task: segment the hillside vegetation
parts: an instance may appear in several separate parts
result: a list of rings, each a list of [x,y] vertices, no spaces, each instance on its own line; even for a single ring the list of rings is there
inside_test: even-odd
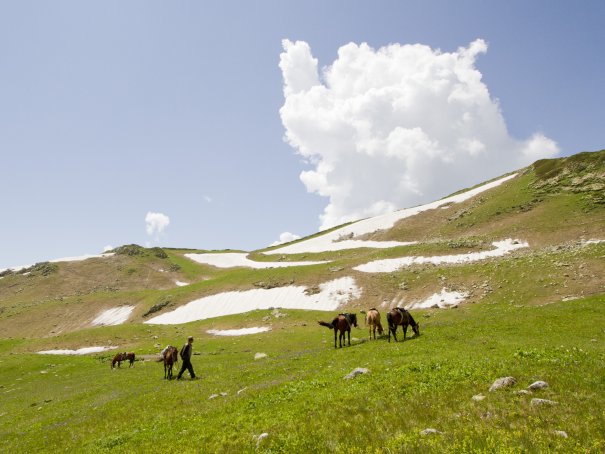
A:
[[[248,255],[257,261],[326,261],[316,265],[266,269],[220,268],[196,263],[184,255],[198,250],[121,246],[109,256],[77,262],[42,263],[25,270],[3,272],[0,281],[0,450],[4,452],[74,451],[93,452],[521,452],[604,452],[605,443],[605,176],[605,151],[536,162],[505,183],[446,209],[436,208],[399,221],[390,229],[364,235],[363,240],[417,242],[387,249],[364,248],[303,254],[265,255],[261,249]],[[331,320],[336,312],[289,310],[262,310],[174,325],[150,325],[143,322],[194,300],[228,291],[304,286],[312,293],[320,284],[351,275],[363,292],[338,310],[357,311],[361,327],[353,330],[352,346],[334,350],[332,332],[316,323]],[[396,344],[383,338],[369,341],[360,311],[378,307],[384,324],[387,309],[420,301],[442,291],[465,293],[465,301],[454,309],[411,310],[421,327],[421,335]],[[508,238],[526,241],[530,246],[501,257],[452,265],[414,265],[386,273],[365,273],[352,268],[376,260],[413,256],[440,256],[492,250],[492,242]],[[201,380],[164,381],[162,365],[154,361],[165,344],[181,345],[189,334],[195,336],[193,364]],[[98,327],[91,323],[104,310],[131,305],[133,309],[125,324]],[[41,350],[81,348],[94,345],[114,346],[118,349],[84,356],[38,355]],[[237,337],[213,336],[207,330],[270,326],[269,332]],[[134,351],[139,359],[133,368],[110,369],[111,358],[117,351]],[[495,379],[512,375],[517,384],[494,392],[488,391]],[[538,379],[548,383],[548,388],[525,394],[527,387]],[[367,373],[344,379],[355,368],[367,368]],[[556,403],[535,404],[536,397]]]

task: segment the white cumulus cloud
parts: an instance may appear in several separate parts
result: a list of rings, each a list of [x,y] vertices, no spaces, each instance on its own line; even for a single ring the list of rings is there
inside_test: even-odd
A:
[[[487,43],[479,39],[453,52],[442,52],[420,44],[408,45],[392,44],[376,50],[365,44],[349,43],[339,49],[337,60],[320,70],[307,42],[284,40],[279,65],[283,74],[285,102],[280,110],[286,141],[313,167],[301,173],[300,178],[308,190],[330,199],[321,217],[321,229],[343,223],[430,201],[529,164],[537,159],[556,156],[559,152],[557,144],[539,132],[524,140],[515,139],[509,134],[497,101],[491,97],[475,64],[476,58],[487,51]]]
[[[293,241],[294,241],[301,238],[300,236],[289,232],[284,232],[280,234],[279,239],[271,244],[270,246],[275,246]]]
[[[162,213],[148,212],[145,217],[146,227],[146,231],[149,236],[154,236],[157,238],[164,232],[165,228],[169,225],[170,221],[169,217]]]

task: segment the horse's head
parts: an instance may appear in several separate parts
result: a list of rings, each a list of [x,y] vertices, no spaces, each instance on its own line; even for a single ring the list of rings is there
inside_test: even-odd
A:
[[[414,324],[416,325],[412,325],[412,328],[416,336],[419,336],[420,334],[419,323]]]
[[[356,314],[349,314],[350,316],[350,322],[353,326],[357,328],[358,326],[357,322],[357,318]]]

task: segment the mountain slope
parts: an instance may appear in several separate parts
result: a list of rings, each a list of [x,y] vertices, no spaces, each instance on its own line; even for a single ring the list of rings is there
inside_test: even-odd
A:
[[[249,254],[248,259],[280,263],[314,261],[323,263],[277,269],[222,268],[196,263],[185,256],[196,251],[203,259],[204,251],[146,249],[135,246],[118,247],[114,256],[83,261],[42,265],[28,272],[4,272],[0,284],[0,326],[7,336],[48,336],[92,326],[91,322],[105,310],[126,305],[135,306],[128,323],[139,323],[194,300],[225,292],[293,286],[307,287],[311,292],[321,284],[343,277],[353,277],[362,291],[359,297],[351,300],[344,306],[358,309],[413,304],[445,291],[466,294],[466,301],[478,301],[522,295],[524,304],[539,304],[560,298],[601,293],[605,284],[600,258],[601,246],[586,241],[605,239],[604,167],[605,150],[554,160],[543,160],[504,179],[495,180],[486,191],[480,186],[427,206],[385,215],[391,228],[375,230],[383,221],[369,219],[282,246]],[[529,246],[504,257],[451,266],[414,264],[381,276],[356,271],[361,265],[385,259],[473,254],[493,249],[492,242],[508,238],[526,242]],[[310,240],[323,246],[323,251],[288,253],[303,249]]]
[[[114,250],[114,255],[77,262],[44,263],[20,272],[2,272],[0,287],[0,452],[174,452],[176,439],[185,437],[190,452],[604,452],[605,434],[602,418],[605,407],[605,331],[605,208],[602,201],[604,151],[535,163],[501,184],[463,201],[434,207],[396,221],[390,228],[355,237],[355,222],[332,230],[338,243],[354,241],[357,248],[288,254],[276,247],[242,255],[249,260],[285,264],[306,261],[326,262],[277,268],[218,267],[190,260],[188,253],[202,260],[209,251],[145,248],[131,244]],[[317,324],[317,320],[331,320],[337,311],[379,308],[384,323],[388,307],[429,303],[429,308],[409,310],[420,324],[420,336],[389,343],[385,337],[370,341],[360,313],[360,327],[352,329],[351,346],[335,350],[333,332]],[[173,318],[192,304],[200,310],[237,306],[240,298],[283,295],[307,304],[317,298],[343,299],[341,306],[329,311],[269,308],[250,310],[250,304],[241,304],[240,312],[171,325],[144,323],[158,316]],[[193,365],[200,380],[165,381],[157,355],[166,344],[181,345],[189,335],[195,336]],[[386,260],[409,260],[412,264],[387,272],[365,272],[363,266]],[[138,357],[134,367],[110,368],[115,352],[132,351]],[[110,350],[79,356],[37,354],[41,351],[77,350],[99,346]],[[494,392],[488,391],[496,378],[514,376],[516,385]],[[494,257],[494,243],[509,239],[515,249]],[[384,248],[366,247],[367,241],[392,241],[405,244]],[[435,309],[456,296],[456,310]],[[227,330],[256,333],[237,337],[219,336]],[[529,384],[545,380],[548,388],[530,391]],[[331,294],[325,283],[347,282]],[[103,314],[114,326],[94,324]],[[222,251],[244,264],[237,251]],[[367,372],[345,380],[356,368]],[[453,263],[432,264],[448,256]]]

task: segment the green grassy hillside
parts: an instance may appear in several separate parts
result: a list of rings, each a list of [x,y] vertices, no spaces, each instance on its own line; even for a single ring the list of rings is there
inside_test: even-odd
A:
[[[265,269],[221,269],[193,262],[184,255],[197,250],[122,246],[113,256],[77,262],[42,264],[17,272],[2,272],[0,284],[0,452],[157,452],[550,452],[602,452],[605,448],[605,264],[605,242],[586,242],[605,239],[605,151],[536,162],[514,178],[463,203],[425,212],[399,222],[391,229],[367,235],[366,239],[420,242],[404,247],[271,256],[255,251],[248,258],[261,261],[328,261],[320,265]],[[150,316],[165,313],[198,298],[228,291],[298,285],[313,288],[326,281],[350,275],[362,289],[361,297],[341,310],[358,311],[378,306],[384,318],[387,307],[421,300],[444,289],[465,292],[469,297],[456,309],[411,311],[421,326],[421,336],[402,343],[368,340],[365,328],[354,331],[353,346],[334,350],[332,333],[315,322],[332,318],[335,313],[283,310],[287,317],[277,317],[270,311],[258,311],[171,326],[145,325]],[[352,269],[373,260],[411,256],[437,256],[490,250],[492,242],[510,237],[529,242],[529,247],[498,258],[450,266],[416,265],[393,272],[370,274]],[[201,380],[164,382],[162,366],[152,359],[166,343],[181,345],[189,334],[196,337],[193,363]],[[81,356],[36,355],[39,350],[80,348],[95,345],[112,345],[136,353],[139,359],[133,369],[110,370],[111,352]],[[91,321],[104,310],[126,305],[135,307],[127,323],[116,326],[91,326]],[[269,326],[269,333],[229,338],[209,335],[206,330]],[[488,392],[493,381],[502,376],[514,376],[518,383],[510,389]],[[547,381],[549,388],[529,394],[517,393],[536,380]],[[370,371],[347,381],[343,377],[359,366]],[[558,404],[533,406],[533,398],[550,399]],[[429,427],[440,433],[421,435]],[[255,360],[255,353],[266,353],[266,358]],[[471,399],[481,393],[485,400]]]

